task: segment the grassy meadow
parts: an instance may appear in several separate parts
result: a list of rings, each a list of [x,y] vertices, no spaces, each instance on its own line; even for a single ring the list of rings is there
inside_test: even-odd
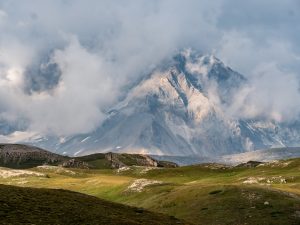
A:
[[[29,169],[33,172],[40,175],[28,175],[10,176],[5,178],[0,176],[0,184],[39,188],[64,189],[78,192],[98,197],[102,199],[131,206],[142,208],[158,213],[163,213],[184,220],[193,224],[296,224],[300,224],[300,159],[291,159],[260,165],[254,168],[242,167],[233,167],[216,164],[206,164],[173,168],[154,168],[133,166],[120,169],[68,169],[57,167],[49,167],[45,166]]]

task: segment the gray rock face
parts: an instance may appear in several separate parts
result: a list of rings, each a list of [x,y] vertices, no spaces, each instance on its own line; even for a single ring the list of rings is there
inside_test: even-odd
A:
[[[206,56],[194,54],[189,51],[184,51],[174,57],[172,61],[159,68],[128,90],[126,97],[108,111],[106,120],[94,131],[90,133],[66,138],[64,142],[53,139],[41,140],[34,144],[50,149],[72,155],[82,155],[100,152],[115,152],[138,153],[158,155],[189,156],[195,155],[203,157],[211,157],[267,148],[274,146],[295,146],[300,145],[300,123],[286,124],[278,124],[273,121],[268,121],[259,119],[253,120],[239,120],[229,117],[220,106],[230,104],[238,89],[247,84],[247,80],[240,74],[227,67],[218,59],[210,55]]]

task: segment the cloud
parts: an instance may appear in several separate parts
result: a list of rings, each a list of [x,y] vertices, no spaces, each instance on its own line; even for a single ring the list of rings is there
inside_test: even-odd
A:
[[[291,73],[282,72],[275,63],[267,63],[265,64],[261,64],[254,72],[254,74],[248,85],[237,92],[233,100],[233,104],[228,108],[226,110],[232,115],[239,118],[248,118],[246,119],[259,118],[270,119],[279,122],[289,122],[294,119],[299,117],[300,109],[300,104],[298,104],[296,99],[300,99],[299,84],[299,79],[295,74]]]
[[[300,87],[299,58],[291,42],[284,40],[277,40],[272,37],[265,41],[263,45],[256,40],[246,36],[244,32],[230,31],[225,34],[219,44],[219,48],[216,52],[221,59],[238,71],[246,75],[249,83],[247,87],[243,87],[236,94],[231,107],[223,109],[230,115],[239,118],[244,118],[251,119],[260,117],[265,119],[274,120],[278,122],[289,122],[299,118],[300,112],[300,105],[294,100],[300,98]]]
[[[176,49],[195,43],[199,46],[209,48],[207,38],[201,38],[201,33],[205,32],[207,36],[213,37],[216,31],[209,24],[215,15],[216,5],[205,1],[192,1],[188,4],[183,4],[179,1],[130,1],[126,2],[98,1],[50,1],[41,2],[32,0],[21,2],[13,1],[0,1],[1,13],[6,16],[1,28],[0,49],[0,58],[2,98],[0,98],[0,118],[6,122],[9,114],[12,125],[19,129],[18,121],[24,116],[23,129],[45,133],[52,133],[60,135],[69,135],[92,130],[103,120],[103,113],[106,109],[108,104],[113,102],[119,95],[120,88],[126,84],[134,81],[139,76],[148,72],[164,59],[171,56]]]
[[[223,35],[222,39],[219,43],[219,46],[215,53],[225,62],[240,72],[248,76],[254,73],[254,70],[262,64],[269,63],[275,63],[279,65],[279,66],[288,70],[295,70],[292,65],[297,65],[299,62],[299,56],[294,52],[294,48],[292,44],[286,40],[277,40],[273,38],[270,38],[262,45],[255,40],[252,39],[245,34],[234,31],[230,31]]]
[[[264,114],[265,105],[272,108],[274,112],[280,113],[282,118],[292,118],[299,109],[283,99],[295,97],[299,77],[300,33],[298,26],[299,16],[296,12],[300,6],[297,1],[275,1],[268,0],[243,2],[239,1],[179,0],[142,1],[134,0],[125,1],[95,0],[88,1],[78,0],[62,0],[44,1],[30,0],[22,1],[12,0],[6,1],[0,0],[0,121],[10,125],[6,132],[18,130],[42,133],[52,133],[60,135],[68,135],[91,131],[102,121],[104,113],[108,106],[118,99],[122,87],[147,73],[177,50],[186,47],[192,47],[204,53],[214,53],[229,65],[246,75],[253,87],[248,90],[241,90],[242,99],[236,102],[249,102],[249,106],[259,106],[261,112],[249,113],[250,109],[244,109],[237,105],[228,110],[232,114],[248,113],[249,115]],[[274,80],[274,84],[286,84],[276,87],[276,98],[284,102],[278,103],[271,97],[264,102],[255,102],[258,93],[263,96],[275,91],[273,86],[268,83],[268,79]],[[289,89],[289,96],[283,89]],[[285,82],[288,78],[292,82]]]
[[[48,129],[55,134],[72,134],[74,131],[79,132],[86,132],[96,127],[103,117],[102,107],[113,100],[116,95],[113,82],[109,73],[104,66],[101,57],[88,51],[80,45],[77,39],[73,37],[65,49],[53,51],[52,60],[53,64],[58,66],[61,71],[61,75],[59,83],[52,92],[47,91],[34,93],[30,96],[32,108],[26,114],[30,115],[31,123],[32,130],[44,130]]]

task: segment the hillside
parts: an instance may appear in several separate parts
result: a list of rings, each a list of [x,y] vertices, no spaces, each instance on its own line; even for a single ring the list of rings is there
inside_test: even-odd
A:
[[[133,166],[166,167],[174,167],[178,166],[175,163],[163,161],[156,160],[147,155],[131,154],[103,153],[89,155],[85,156],[77,157],[73,157],[63,156],[58,154],[52,153],[43,149],[32,146],[27,145],[15,144],[0,144],[0,166],[4,167],[15,168],[30,168],[43,165],[52,165],[65,167],[72,168],[99,169],[110,168],[118,168],[128,166]]]
[[[171,225],[176,224],[188,224],[171,217],[161,214],[151,212],[137,208],[127,206],[103,200],[90,196],[74,192],[63,190],[24,188],[16,187],[12,186],[0,185],[0,224],[5,225],[14,224],[12,225],[25,224],[52,224],[76,224],[80,225],[84,224],[97,225],[105,224],[106,225],[125,224],[132,225],[137,224],[154,225],[167,224]]]
[[[129,166],[138,166],[159,167],[177,167],[177,164],[172,162],[155,160],[155,159],[147,155],[135,154],[130,154],[122,153],[124,154],[117,153],[113,153],[109,152],[111,153],[98,153],[85,156],[77,157],[74,158],[77,160],[83,161],[89,164],[91,168],[97,169],[110,168],[119,168]]]
[[[45,164],[57,165],[63,161],[67,159],[67,157],[62,156],[45,150],[37,147],[27,145],[17,144],[0,144],[0,166],[15,168],[29,168]]]

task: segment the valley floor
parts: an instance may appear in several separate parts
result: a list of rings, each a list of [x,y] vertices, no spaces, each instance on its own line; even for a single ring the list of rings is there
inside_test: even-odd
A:
[[[59,189],[64,189],[83,193],[114,202],[142,208],[158,213],[162,213],[196,224],[279,224],[296,225],[300,224],[300,158],[260,165],[254,168],[238,167],[231,167],[215,164],[206,164],[174,168],[126,167],[117,170],[105,169],[91,170],[70,169],[48,166],[44,166],[30,169],[31,173],[18,174],[13,170],[0,168],[0,184],[28,187]]]

